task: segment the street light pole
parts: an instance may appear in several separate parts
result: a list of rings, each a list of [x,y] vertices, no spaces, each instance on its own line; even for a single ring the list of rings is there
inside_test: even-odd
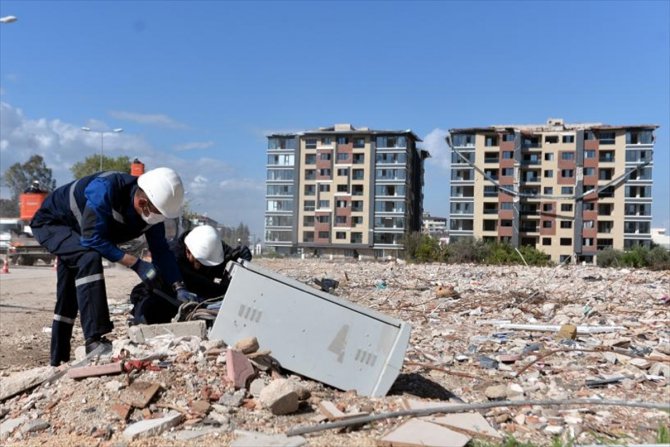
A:
[[[93,130],[87,127],[83,127],[80,129],[86,132],[90,132],[99,133],[101,141],[100,157],[99,170],[102,171],[103,169],[103,164],[104,142],[104,134],[107,133],[111,134],[114,133],[119,133],[123,132],[123,128],[117,128],[110,131],[97,130]]]

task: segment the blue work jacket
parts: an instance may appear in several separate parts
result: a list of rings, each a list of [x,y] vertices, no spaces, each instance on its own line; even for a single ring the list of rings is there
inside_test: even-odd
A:
[[[69,227],[81,236],[81,246],[96,250],[105,258],[112,262],[118,262],[125,254],[116,244],[129,241],[144,234],[151,252],[153,261],[161,271],[163,277],[171,284],[182,279],[174,256],[170,250],[166,241],[164,224],[148,225],[134,209],[133,200],[137,187],[137,178],[128,174],[108,171],[86,176],[58,188],[47,197],[31,222],[31,226],[60,225]]]

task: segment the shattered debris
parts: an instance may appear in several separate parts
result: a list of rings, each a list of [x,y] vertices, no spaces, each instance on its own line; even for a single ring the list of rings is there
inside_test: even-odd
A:
[[[399,378],[385,397],[368,398],[351,391],[341,391],[282,369],[260,337],[241,340],[230,349],[222,340],[209,340],[201,320],[164,328],[145,326],[125,327],[125,312],[111,312],[115,324],[113,356],[68,371],[49,383],[57,369],[48,367],[18,369],[0,364],[0,441],[13,445],[48,445],[55,436],[66,445],[163,445],[302,446],[357,445],[366,446],[464,445],[471,439],[497,443],[510,434],[520,441],[547,444],[556,436],[582,444],[600,442],[654,443],[659,425],[670,425],[668,413],[658,409],[592,405],[566,406],[526,405],[526,401],[548,399],[593,399],[667,403],[670,392],[670,335],[667,297],[670,286],[670,276],[660,271],[602,269],[583,265],[552,268],[386,263],[338,263],[325,260],[258,260],[264,267],[307,284],[315,278],[339,278],[338,296],[413,325],[410,342]],[[500,404],[500,399],[516,405],[477,411],[385,419],[370,424],[357,419],[397,411],[470,403]],[[285,436],[295,426],[355,421],[347,430],[329,430],[302,436]],[[124,293],[110,294],[110,309],[122,309],[130,287],[123,286]],[[35,337],[48,347],[50,333],[38,332]],[[47,326],[50,314],[37,327]],[[19,342],[35,345],[34,339]]]

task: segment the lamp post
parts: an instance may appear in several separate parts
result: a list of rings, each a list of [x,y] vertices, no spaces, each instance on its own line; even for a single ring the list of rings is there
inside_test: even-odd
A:
[[[88,127],[81,127],[81,131],[82,130],[86,132],[90,132],[99,133],[101,141],[100,158],[100,163],[99,170],[102,171],[103,169],[103,160],[104,140],[104,134],[109,133],[107,134],[119,133],[123,132],[123,128],[117,128],[110,131],[93,130]]]

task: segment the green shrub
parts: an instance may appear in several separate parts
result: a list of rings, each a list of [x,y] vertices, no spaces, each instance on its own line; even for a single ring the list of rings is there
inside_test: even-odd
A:
[[[670,270],[670,251],[658,246],[651,248],[636,246],[630,250],[624,251],[610,249],[599,251],[597,255],[597,264],[601,267],[619,267],[648,268],[652,270]]]
[[[622,265],[621,259],[623,254],[621,250],[607,249],[597,252],[597,265],[601,267],[621,267]]]

